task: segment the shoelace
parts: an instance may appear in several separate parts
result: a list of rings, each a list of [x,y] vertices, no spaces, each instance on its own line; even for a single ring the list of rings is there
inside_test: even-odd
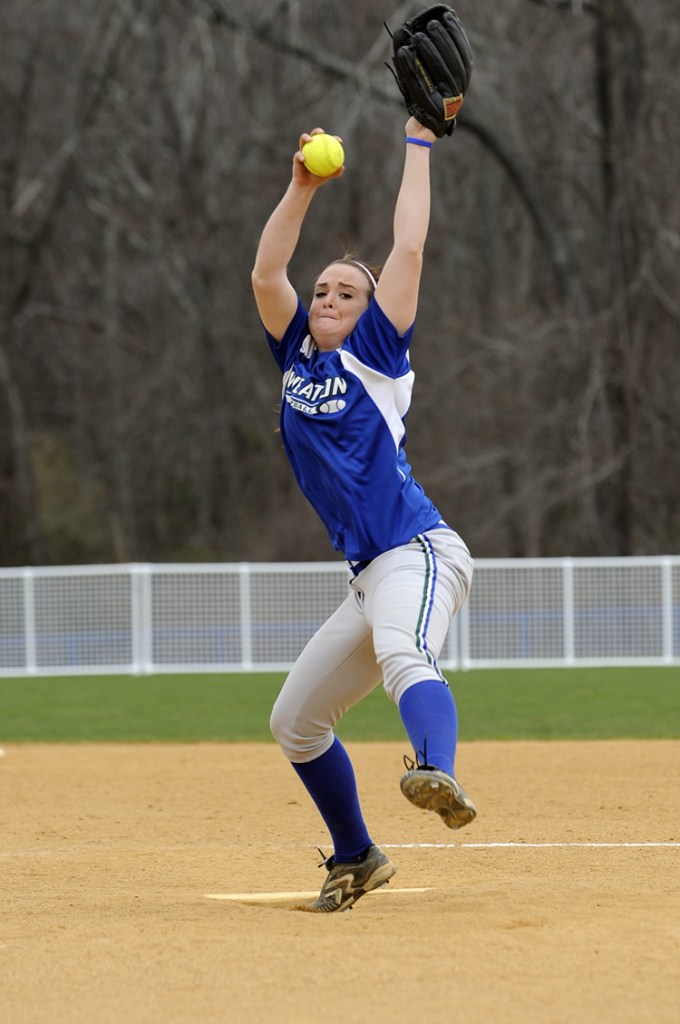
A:
[[[415,761],[406,755],[402,757],[407,771],[422,769],[427,770],[433,770],[435,766],[429,765],[427,757],[427,738],[425,737],[423,741],[423,751],[415,750]]]
[[[334,855],[326,856],[324,852],[321,848],[317,847],[318,852],[322,858],[321,864],[316,865],[320,868],[324,867],[326,870],[330,870],[334,864]]]
[[[317,847],[318,852],[322,858],[322,862],[317,865],[320,868],[324,867],[329,871],[336,866],[337,862],[334,855],[326,856],[324,852],[321,848]],[[363,863],[367,856],[370,848],[366,850],[366,852],[359,857],[339,863],[346,864],[359,864]]]

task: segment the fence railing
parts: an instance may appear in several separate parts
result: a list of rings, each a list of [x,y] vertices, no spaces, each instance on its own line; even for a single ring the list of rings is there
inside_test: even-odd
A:
[[[341,563],[150,564],[0,569],[0,675],[106,673],[214,672],[288,669],[310,637],[347,594],[348,572]],[[470,599],[453,623],[440,659],[443,668],[657,664],[680,664],[680,556],[622,558],[478,559]]]

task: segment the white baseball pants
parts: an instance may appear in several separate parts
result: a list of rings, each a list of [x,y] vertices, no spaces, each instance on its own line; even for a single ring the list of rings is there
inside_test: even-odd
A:
[[[442,677],[436,665],[453,616],[462,606],[470,589],[474,563],[463,540],[450,528],[437,528],[417,536],[411,542],[379,555],[350,582],[351,593],[306,645],[286,680],[274,706],[271,718],[271,730],[287,758],[294,763],[310,762],[325,753],[333,743],[333,729],[344,713],[382,682],[387,694],[397,706],[405,690],[416,683]]]

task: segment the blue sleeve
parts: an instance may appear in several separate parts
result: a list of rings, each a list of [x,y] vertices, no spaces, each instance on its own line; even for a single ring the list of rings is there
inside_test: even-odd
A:
[[[271,351],[278,366],[282,373],[287,371],[297,355],[306,336],[309,332],[308,325],[308,313],[299,297],[297,309],[281,340],[277,341],[265,328],[265,335]]]
[[[348,347],[364,364],[384,374],[395,378],[401,376],[408,368],[408,351],[412,338],[413,324],[404,335],[400,335],[374,298],[360,318],[354,331],[350,337]]]

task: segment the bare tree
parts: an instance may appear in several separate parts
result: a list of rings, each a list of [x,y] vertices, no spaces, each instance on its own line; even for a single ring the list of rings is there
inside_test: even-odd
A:
[[[326,558],[330,552],[321,527],[295,488],[276,435],[278,378],[262,336],[248,285],[259,230],[285,185],[299,130],[319,124],[344,136],[349,161],[345,177],[320,193],[290,272],[303,297],[319,266],[349,246],[380,262],[389,248],[392,208],[400,174],[403,104],[384,66],[391,47],[383,22],[394,25],[418,5],[326,0],[322,19],[313,0],[189,0],[106,0],[94,21],[85,0],[36,1],[0,13],[9,58],[0,65],[1,152],[0,197],[0,558],[4,563],[154,559]],[[438,144],[433,159],[434,208],[413,357],[418,380],[408,446],[416,474],[478,554],[620,553],[672,549],[680,527],[678,454],[678,201],[674,170],[678,149],[676,69],[680,40],[668,0],[647,7],[644,19],[627,1],[509,0],[501,6],[460,8],[477,57],[472,86],[453,139]]]

